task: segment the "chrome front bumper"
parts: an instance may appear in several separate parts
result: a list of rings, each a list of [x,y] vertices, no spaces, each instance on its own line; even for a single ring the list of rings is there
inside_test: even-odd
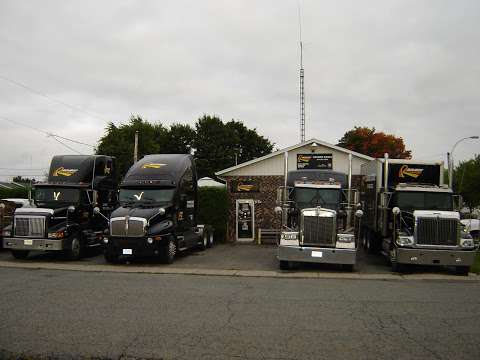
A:
[[[5,249],[20,250],[43,251],[60,251],[66,249],[66,243],[65,239],[40,239],[18,238],[8,238],[3,238],[3,245]]]
[[[305,262],[320,263],[343,264],[347,265],[356,263],[356,255],[357,251],[353,249],[321,248],[315,247],[289,246],[279,245],[277,254],[278,260],[283,261]]]
[[[473,265],[476,251],[474,250],[446,250],[424,249],[397,248],[397,262],[404,264],[434,265],[455,266],[469,266]]]

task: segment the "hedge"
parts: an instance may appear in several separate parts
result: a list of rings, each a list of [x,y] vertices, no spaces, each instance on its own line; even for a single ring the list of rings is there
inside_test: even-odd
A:
[[[9,198],[28,198],[28,189],[26,188],[20,188],[8,189],[0,188],[0,199]]]
[[[199,223],[209,224],[213,226],[215,230],[215,241],[220,242],[224,242],[226,238],[227,225],[229,208],[228,196],[225,188],[211,187],[203,187],[198,189],[198,202],[199,210],[198,214],[199,218]]]

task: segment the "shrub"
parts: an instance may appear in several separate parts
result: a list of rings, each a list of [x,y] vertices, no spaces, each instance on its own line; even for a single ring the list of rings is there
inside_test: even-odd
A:
[[[208,224],[213,226],[215,230],[215,241],[224,242],[226,238],[226,234],[228,217],[228,208],[229,210],[227,191],[225,188],[211,187],[203,187],[198,189],[198,216],[200,224]]]
[[[28,189],[26,188],[20,188],[8,189],[0,188],[0,199],[9,198],[28,198]]]

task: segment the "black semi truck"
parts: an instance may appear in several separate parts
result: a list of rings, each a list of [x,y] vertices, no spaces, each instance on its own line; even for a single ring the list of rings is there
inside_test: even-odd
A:
[[[286,187],[279,187],[276,212],[282,214],[282,229],[278,247],[278,257],[280,269],[285,270],[291,268],[293,263],[302,262],[340,264],[347,270],[352,271],[356,262],[360,219],[364,215],[358,203],[359,193],[352,186],[351,157],[350,158],[349,174],[328,170],[303,170],[289,171],[286,175]]]
[[[145,156],[130,168],[120,185],[119,197],[120,207],[111,214],[109,235],[104,238],[105,246],[105,259],[109,262],[114,263],[120,260],[135,257],[158,256],[166,263],[172,263],[177,253],[186,249],[196,247],[203,249],[212,245],[213,241],[213,230],[210,226],[197,224],[197,176],[193,156],[185,154],[155,154]]]
[[[406,264],[413,264],[439,266],[455,266],[458,274],[468,274],[469,268],[473,263],[475,255],[475,246],[471,235],[464,231],[460,219],[461,197],[453,194],[452,189],[443,184],[443,162],[439,161],[422,162],[414,160],[390,159],[387,153],[384,158],[375,159],[361,167],[365,182],[363,191],[365,205],[364,230],[364,245],[368,251],[372,253],[380,251],[390,262],[394,271],[403,271]]]
[[[26,258],[30,251],[50,251],[63,252],[72,260],[80,258],[85,250],[92,247],[101,246],[104,232],[108,227],[108,221],[97,214],[99,209],[105,214],[109,214],[117,205],[117,185],[114,172],[114,158],[102,155],[59,155],[52,158],[47,182],[34,184],[34,202],[37,208],[17,208],[14,214],[12,226],[4,231],[3,245],[5,249],[10,249],[14,257],[20,259]]]

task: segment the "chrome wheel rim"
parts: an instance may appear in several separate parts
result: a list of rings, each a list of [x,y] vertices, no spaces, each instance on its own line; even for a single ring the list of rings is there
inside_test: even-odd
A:
[[[176,251],[176,246],[174,242],[174,241],[171,240],[169,243],[168,248],[169,258],[172,259],[175,257]]]
[[[208,238],[206,234],[203,236],[203,246],[206,247],[207,247],[208,243]]]

